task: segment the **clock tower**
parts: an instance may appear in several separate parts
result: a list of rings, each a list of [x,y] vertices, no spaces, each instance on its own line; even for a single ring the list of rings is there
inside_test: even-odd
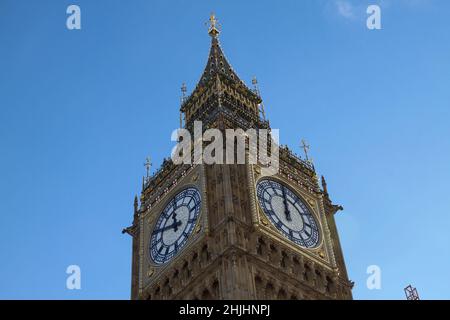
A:
[[[132,270],[131,293],[133,299],[352,299],[352,283],[348,278],[334,216],[342,207],[333,204],[329,196],[326,182],[322,176],[320,186],[313,163],[296,155],[287,147],[279,147],[279,167],[275,175],[260,163],[228,164],[176,164],[169,158],[155,174],[144,179],[142,195],[134,201],[133,224],[123,231],[132,236]],[[239,129],[271,130],[269,122],[265,118],[262,101],[254,79],[255,88],[251,89],[239,78],[227,60],[219,43],[219,28],[215,17],[211,15],[209,31],[211,45],[206,67],[196,87],[190,95],[182,99],[180,121],[183,128],[194,132],[194,121],[201,121],[204,130],[214,128],[223,132],[227,129]],[[248,160],[249,147],[244,150]]]

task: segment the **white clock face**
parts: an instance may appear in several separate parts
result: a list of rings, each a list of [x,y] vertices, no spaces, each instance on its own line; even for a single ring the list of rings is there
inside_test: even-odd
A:
[[[257,186],[257,194],[259,203],[264,212],[274,226],[286,237],[300,246],[307,248],[313,248],[318,246],[320,236],[320,232],[316,220],[308,208],[302,200],[296,193],[286,186],[276,181],[268,179],[262,179]]]
[[[189,188],[182,191],[170,200],[162,212],[154,227],[150,241],[150,255],[153,261],[157,264],[161,264],[165,263],[174,257],[185,245],[190,234],[192,233],[200,212],[201,204],[201,199],[199,191],[194,188]]]

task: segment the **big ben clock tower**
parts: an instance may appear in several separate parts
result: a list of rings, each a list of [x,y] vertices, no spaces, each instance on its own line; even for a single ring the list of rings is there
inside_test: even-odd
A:
[[[132,299],[352,299],[352,283],[348,278],[334,217],[342,207],[332,204],[323,176],[320,187],[313,163],[295,155],[286,147],[279,147],[279,169],[274,175],[262,164],[176,164],[171,160],[165,160],[161,168],[152,176],[145,179],[140,200],[135,198],[133,224],[124,230],[132,236]],[[219,42],[219,29],[215,17],[211,15],[209,31],[211,46],[207,64],[199,82],[191,94],[182,101],[181,110],[184,128],[193,132],[195,121],[201,121],[204,129],[214,128],[223,132],[227,129],[271,129],[262,109],[262,102],[258,90],[251,90],[239,78],[225,57]]]

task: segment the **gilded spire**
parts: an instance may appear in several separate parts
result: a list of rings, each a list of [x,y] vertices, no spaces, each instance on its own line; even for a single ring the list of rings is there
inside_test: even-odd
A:
[[[251,89],[250,90],[238,76],[230,64],[227,60],[219,42],[218,36],[220,32],[221,26],[214,13],[212,13],[207,23],[208,27],[208,32],[211,37],[211,45],[208,58],[207,63],[198,83],[189,97],[186,97],[186,100],[181,109],[185,116],[187,117],[185,108],[189,108],[189,100],[194,97],[206,86],[216,80],[218,76],[225,78],[229,81],[234,83],[236,87],[240,86],[247,90],[254,100],[261,100]],[[189,118],[185,118],[185,121],[189,122]]]
[[[211,46],[207,65],[199,82],[199,84],[204,85],[209,79],[215,79],[216,74],[221,74],[233,81],[242,83],[245,87],[245,85],[239,78],[231,66],[228,62],[220,46],[218,36],[219,35],[221,26],[216,17],[214,13],[211,13],[208,23],[209,25],[208,32],[211,37]]]
[[[220,31],[220,25],[217,20],[214,13],[211,13],[209,20],[209,25],[208,32],[211,37],[215,38],[219,35]]]

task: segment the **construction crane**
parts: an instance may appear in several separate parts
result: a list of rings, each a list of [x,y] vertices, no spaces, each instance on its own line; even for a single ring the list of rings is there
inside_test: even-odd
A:
[[[406,296],[407,300],[420,300],[417,289],[413,287],[410,285],[409,285],[404,289]]]

